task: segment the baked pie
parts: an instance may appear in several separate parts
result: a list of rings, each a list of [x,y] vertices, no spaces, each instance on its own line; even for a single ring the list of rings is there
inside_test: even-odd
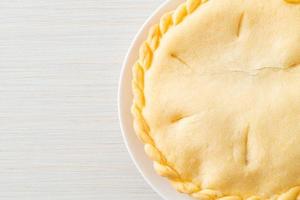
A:
[[[300,200],[300,0],[188,0],[179,6],[175,11],[165,14],[158,23],[152,27],[146,40],[141,47],[139,57],[133,69],[133,86],[134,100],[132,109],[135,130],[140,139],[145,143],[145,151],[154,162],[154,167],[158,174],[167,178],[178,191],[202,200],[218,199],[235,200],[247,199],[254,200],[263,199]]]

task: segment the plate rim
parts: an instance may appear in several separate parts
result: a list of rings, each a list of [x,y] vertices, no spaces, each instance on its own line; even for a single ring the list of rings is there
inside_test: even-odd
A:
[[[155,177],[160,179],[168,184],[168,192],[163,191],[163,188],[158,188],[153,182],[152,177],[143,170],[141,164],[137,159],[134,152],[133,147],[129,144],[129,140],[127,130],[127,124],[125,115],[128,114],[128,110],[131,108],[125,107],[124,102],[125,95],[128,99],[128,94],[123,94],[125,93],[124,88],[126,83],[130,85],[130,91],[131,89],[131,83],[126,82],[126,74],[132,79],[131,71],[129,67],[133,64],[133,60],[137,60],[137,53],[143,41],[145,41],[148,33],[151,26],[158,23],[160,17],[166,12],[174,10],[179,4],[184,2],[186,0],[166,0],[150,15],[138,31],[134,37],[127,52],[123,62],[120,74],[118,86],[118,95],[117,99],[118,107],[118,113],[119,123],[124,143],[132,161],[139,172],[150,187],[161,197],[165,200],[170,200],[168,199],[177,200],[189,200],[190,198],[185,195],[180,194],[174,189],[170,185],[167,181],[158,175]],[[128,126],[133,126],[133,121],[131,117],[131,125]],[[174,196],[169,194],[171,189]],[[134,97],[130,94],[130,100]],[[137,139],[137,137],[134,133],[130,133],[133,134]],[[147,158],[151,163],[153,162]],[[142,142],[139,141],[142,146]],[[141,152],[146,155],[145,152]],[[132,58],[135,57],[135,59]]]

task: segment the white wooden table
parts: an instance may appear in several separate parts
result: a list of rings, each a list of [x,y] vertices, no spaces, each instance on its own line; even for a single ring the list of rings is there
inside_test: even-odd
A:
[[[147,200],[160,199],[144,181],[139,174],[130,159],[123,143],[117,117],[117,85],[122,61],[133,37],[139,28],[150,14],[164,0],[0,0],[0,200],[119,200]]]

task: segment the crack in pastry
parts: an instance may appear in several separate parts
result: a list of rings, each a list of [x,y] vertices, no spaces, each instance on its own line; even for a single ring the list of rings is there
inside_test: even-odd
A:
[[[185,61],[176,54],[175,53],[171,53],[170,56],[178,61],[184,65],[190,68],[192,67]]]
[[[184,116],[180,115],[176,115],[172,117],[171,122],[172,123],[176,123],[180,121],[185,118]]]
[[[273,72],[288,71],[292,69],[295,69],[296,67],[300,67],[300,64],[293,64],[288,67],[284,68],[285,67],[264,67],[256,68],[253,70],[243,70],[231,69],[221,72],[215,73],[217,72],[212,73],[206,72],[202,73],[202,75],[208,74],[211,75],[223,75],[227,73],[239,73],[251,76],[257,76],[259,73],[260,72],[266,71]]]
[[[242,13],[239,18],[237,29],[237,37],[239,37],[241,32],[241,30],[243,26],[244,19],[245,15],[245,13]]]
[[[250,130],[249,126],[247,126],[244,131],[244,160],[246,167],[249,163],[249,150],[250,152],[249,145],[249,138]]]
[[[286,68],[293,68],[300,67],[300,64],[299,63],[296,63],[292,64]]]

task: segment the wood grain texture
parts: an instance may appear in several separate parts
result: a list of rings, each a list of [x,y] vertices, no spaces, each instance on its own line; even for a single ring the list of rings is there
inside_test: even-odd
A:
[[[133,37],[145,20],[164,0],[24,0],[0,0],[0,199],[11,200],[70,200],[118,200],[147,200],[160,199],[144,181],[139,174],[130,159],[123,143],[117,117],[117,85],[122,61]]]

